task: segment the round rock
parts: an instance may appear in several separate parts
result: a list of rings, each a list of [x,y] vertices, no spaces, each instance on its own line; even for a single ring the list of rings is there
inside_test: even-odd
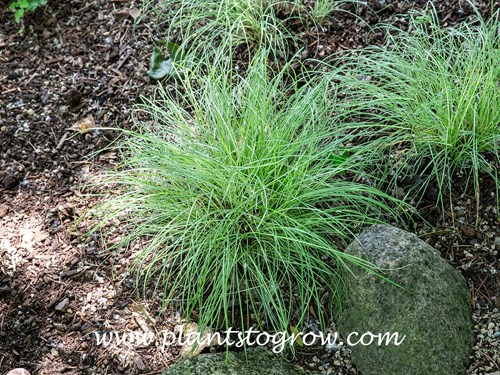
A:
[[[463,276],[446,262],[437,251],[414,235],[394,227],[383,225],[376,225],[366,230],[346,249],[346,253],[367,260],[384,270],[384,276],[398,284],[397,286],[358,267],[352,266],[353,275],[348,276],[349,292],[343,317],[337,326],[344,339],[351,335],[351,344],[359,340],[360,336],[355,336],[354,332],[361,334],[368,332],[373,334],[398,333],[399,340],[404,339],[399,345],[394,345],[394,340],[388,345],[378,345],[377,339],[370,345],[351,345],[353,362],[364,375],[428,375],[432,374],[449,375],[464,375],[473,341],[470,294]],[[370,342],[368,335],[363,342]]]
[[[226,359],[226,352],[217,353],[203,354],[182,360],[167,370],[163,375],[260,375],[264,374],[269,375],[307,375],[304,371],[298,367],[293,365],[282,358],[267,351],[262,349],[248,349],[246,354],[243,352],[229,352]]]

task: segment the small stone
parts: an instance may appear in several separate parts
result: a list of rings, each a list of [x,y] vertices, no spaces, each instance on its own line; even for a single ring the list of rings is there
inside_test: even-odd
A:
[[[341,362],[338,360],[334,360],[333,364],[336,366],[341,366]]]
[[[461,228],[463,234],[469,237],[473,237],[476,235],[476,231],[474,227],[466,225],[462,225]]]
[[[19,183],[19,179],[15,176],[11,175],[8,175],[4,177],[1,182],[3,186],[6,190],[11,190],[15,188],[18,184]]]
[[[495,237],[494,243],[495,245],[495,249],[498,251],[500,251],[500,236],[496,236],[498,237]]]
[[[23,368],[16,368],[14,369],[9,371],[6,375],[30,375],[30,372]]]
[[[81,92],[75,89],[71,89],[66,95],[66,105],[71,108],[74,108],[79,106],[81,102],[82,96]]]
[[[64,298],[63,300],[58,303],[55,307],[55,310],[61,312],[66,312],[69,306],[69,298]]]
[[[50,352],[53,357],[55,357],[59,356],[59,352],[54,348],[52,348]]]
[[[0,218],[5,216],[8,212],[9,211],[9,207],[6,205],[2,205],[4,204],[0,205]]]
[[[27,110],[26,113],[29,117],[33,117],[35,113],[33,109],[32,110],[31,108]]]

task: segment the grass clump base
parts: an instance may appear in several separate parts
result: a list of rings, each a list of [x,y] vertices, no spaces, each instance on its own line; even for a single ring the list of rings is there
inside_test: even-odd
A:
[[[171,91],[160,87],[156,96],[142,108],[153,121],[137,124],[138,131],[128,133],[120,146],[124,164],[102,183],[115,185],[123,191],[99,207],[96,213],[100,221],[95,230],[118,217],[128,234],[116,247],[127,246],[136,239],[148,239],[137,259],[136,269],[142,282],[163,293],[164,303],[177,304],[184,316],[198,321],[199,327],[225,328],[234,327],[248,328],[250,323],[272,331],[287,331],[291,325],[300,328],[311,310],[323,323],[341,303],[344,291],[343,274],[351,261],[373,272],[370,264],[343,253],[335,244],[344,244],[361,225],[378,222],[384,214],[395,215],[386,202],[387,196],[368,185],[352,182],[351,178],[362,166],[361,150],[347,147],[352,138],[331,113],[333,93],[325,81],[298,86],[283,86],[286,80],[282,73],[269,80],[265,59],[261,57],[253,62],[246,77],[234,80],[215,73],[192,84],[185,82],[183,96],[190,110],[179,105]]]

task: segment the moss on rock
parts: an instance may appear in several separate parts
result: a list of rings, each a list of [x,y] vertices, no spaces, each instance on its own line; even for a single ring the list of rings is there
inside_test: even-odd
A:
[[[248,349],[246,354],[242,352],[235,353],[231,351],[226,359],[226,353],[202,354],[195,357],[182,360],[167,370],[163,375],[260,375],[264,374],[269,375],[305,375],[306,373],[301,369],[289,363],[284,359],[265,350],[261,349]]]
[[[352,346],[352,355],[353,361],[364,375],[463,375],[466,369],[466,365],[473,340],[470,294],[463,276],[443,259],[437,251],[414,235],[394,227],[382,225],[376,225],[366,230],[348,248],[345,252],[367,260],[387,271],[383,275],[402,286],[398,287],[354,266],[353,273],[349,278],[349,293],[343,318],[339,323],[339,331],[344,337],[353,332],[365,333],[369,331],[373,333],[398,332],[400,336],[407,335],[400,345],[360,345]]]

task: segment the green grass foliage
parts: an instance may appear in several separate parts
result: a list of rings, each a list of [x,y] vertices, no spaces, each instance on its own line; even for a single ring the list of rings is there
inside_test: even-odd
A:
[[[421,183],[415,185],[414,192],[420,200],[430,183],[436,184],[439,191],[438,203],[443,204],[446,198],[452,195],[452,184],[462,176],[466,181],[465,188],[472,187],[479,198],[481,174],[489,175],[495,181],[498,193],[498,168],[500,141],[500,28],[498,12],[488,23],[482,20],[472,23],[466,23],[454,28],[444,28],[440,26],[435,11],[413,17],[408,32],[388,28],[389,41],[384,48],[373,47],[360,51],[359,55],[347,61],[342,75],[334,74],[334,79],[340,82],[346,96],[345,103],[360,126],[373,126],[374,132],[386,134],[378,139],[379,148],[374,148],[373,158],[386,165],[388,160],[380,160],[380,156],[391,154],[398,159],[391,164],[396,171],[395,176],[407,175],[418,178]]]
[[[301,85],[286,85],[283,72],[269,80],[265,58],[257,57],[246,76],[234,80],[223,74],[214,73],[197,81],[186,81],[181,94],[186,105],[179,105],[176,93],[159,86],[156,97],[141,108],[153,122],[138,123],[136,132],[128,132],[120,147],[124,164],[101,183],[110,184],[120,191],[96,210],[100,221],[95,230],[118,218],[128,235],[116,247],[127,246],[134,240],[146,238],[147,244],[138,256],[136,266],[142,282],[161,292],[166,303],[178,303],[184,316],[197,319],[199,327],[226,328],[233,326],[247,327],[251,321],[263,328],[285,331],[292,325],[299,328],[311,309],[324,321],[341,302],[345,287],[342,276],[351,262],[374,272],[370,264],[342,252],[340,247],[350,241],[361,226],[395,215],[388,203],[391,198],[366,184],[352,182],[363,166],[362,150],[351,146],[351,132],[338,121],[331,111],[336,95],[325,81]]]

